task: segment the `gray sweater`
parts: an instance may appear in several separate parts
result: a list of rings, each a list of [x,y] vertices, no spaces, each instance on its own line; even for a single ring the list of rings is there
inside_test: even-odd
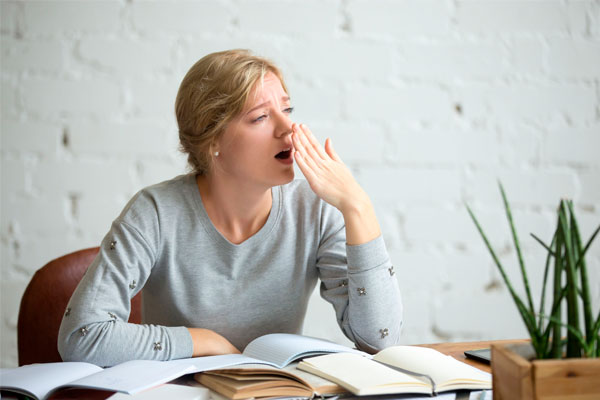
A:
[[[338,323],[345,335],[361,349],[373,351],[398,343],[402,321],[402,308],[398,284],[382,238],[357,246],[346,246],[344,221],[341,212],[316,197],[305,180],[296,180],[286,185],[272,188],[272,209],[265,224],[256,234],[240,244],[232,244],[217,231],[204,209],[194,175],[180,176],[142,190],[130,200],[101,243],[99,254],[88,269],[71,298],[59,331],[58,348],[64,361],[85,361],[106,367],[134,359],[166,360],[191,357],[194,348],[187,327],[209,328],[222,335],[241,350],[253,339],[264,334],[276,332],[301,333],[308,300],[319,278],[321,296],[334,306]],[[142,325],[128,323],[130,300],[143,288]]]

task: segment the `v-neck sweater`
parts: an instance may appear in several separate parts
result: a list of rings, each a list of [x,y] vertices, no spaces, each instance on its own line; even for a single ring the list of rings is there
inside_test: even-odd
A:
[[[130,200],[101,243],[100,250],[73,294],[60,327],[58,347],[64,361],[85,361],[108,367],[133,359],[167,360],[192,357],[193,345],[187,326],[210,329],[222,335],[241,351],[254,338],[273,332],[301,333],[309,298],[320,278],[320,295],[334,307],[338,323],[344,334],[360,348],[373,351],[398,343],[402,324],[402,307],[397,279],[381,236],[367,243],[355,246],[346,245],[344,219],[339,211],[316,196],[305,180],[299,180],[272,188],[272,207],[266,222],[258,232],[240,244],[231,243],[215,228],[206,212],[193,174],[187,174],[143,189]],[[142,289],[142,324],[128,323],[131,299]]]

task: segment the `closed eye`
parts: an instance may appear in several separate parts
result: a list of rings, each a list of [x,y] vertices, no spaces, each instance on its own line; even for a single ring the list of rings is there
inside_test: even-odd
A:
[[[254,122],[259,122],[265,119],[266,117],[267,119],[267,115],[265,114],[262,115],[257,118],[251,121]]]
[[[266,119],[269,115],[267,114],[263,114],[253,120],[251,121],[254,123],[260,122]],[[282,110],[282,111],[287,114],[291,114],[294,110],[294,107],[289,107]]]

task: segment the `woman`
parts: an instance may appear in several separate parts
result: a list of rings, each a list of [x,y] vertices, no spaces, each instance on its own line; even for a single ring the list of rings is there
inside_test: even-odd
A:
[[[255,337],[274,332],[301,333],[307,304],[318,278],[322,279],[320,295],[333,304],[341,330],[360,348],[371,352],[398,342],[402,321],[399,288],[370,201],[335,152],[329,139],[322,148],[307,127],[292,123],[290,99],[280,72],[272,63],[241,49],[210,54],[198,61],[184,77],[177,96],[176,111],[182,150],[186,153],[193,172],[142,190],[128,203],[101,244],[100,251],[71,298],[59,331],[59,350],[64,361],[85,361],[108,367],[132,359],[162,360],[240,352]],[[127,324],[131,298],[143,288],[143,325]],[[294,180],[294,159],[307,180]]]

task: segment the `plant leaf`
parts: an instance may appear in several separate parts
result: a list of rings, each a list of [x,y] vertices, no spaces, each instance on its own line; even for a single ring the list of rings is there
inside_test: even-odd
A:
[[[518,257],[522,278],[524,285],[529,306],[530,311],[533,315],[535,313],[528,279],[523,258],[518,238],[514,224],[511,209],[509,204],[502,184],[498,182],[504,204],[505,210],[510,227],[516,252]]]
[[[542,315],[544,311],[545,305],[545,301],[547,281],[549,270],[551,257],[552,257],[554,253],[551,248],[555,245],[557,233],[556,230],[551,241],[550,247],[546,247],[535,235],[531,234],[534,238],[540,242],[543,246],[547,248],[548,252],[545,265],[542,289],[542,294],[539,314]],[[542,328],[542,319],[540,316],[538,323],[538,328],[541,332]]]
[[[568,212],[566,200],[561,200],[558,213],[559,217],[559,225],[563,235],[563,245],[565,249],[567,287],[568,291],[567,296],[567,317],[568,325],[579,328],[579,316],[577,280],[574,258],[574,254],[573,243],[570,229],[567,218]],[[567,357],[581,357],[581,348],[572,331],[568,329],[567,336],[568,341],[567,348]]]
[[[581,290],[580,296],[583,303],[583,313],[586,338],[589,340],[594,337],[592,334],[592,326],[593,322],[592,317],[592,309],[590,292],[587,271],[587,267],[585,261],[585,254],[583,250],[582,243],[572,201],[568,201],[568,205],[571,219],[571,227],[575,250],[577,254],[577,260],[575,266],[575,268],[579,267]],[[591,241],[587,243],[591,246]]]
[[[600,231],[600,225],[599,225],[594,232],[588,241],[582,252],[580,257],[577,261],[577,264],[579,264],[584,257],[595,238],[598,234]]]
[[[541,239],[534,234],[532,233],[530,233],[531,236],[546,249],[549,254],[554,257],[555,256],[555,252],[551,249],[552,245],[552,244],[549,246],[544,243]],[[554,243],[554,238],[553,241]],[[556,236],[556,233],[555,234]]]
[[[585,340],[583,336],[579,330],[568,324],[566,324],[559,320],[551,316],[545,316],[545,317],[562,326],[567,328],[569,332],[571,332],[576,339],[584,350],[587,355],[588,352],[588,345]],[[568,341],[567,339],[567,343],[568,345]]]
[[[551,315],[555,318],[560,319],[562,314],[560,306],[562,300],[566,295],[566,288],[562,288],[562,272],[564,269],[562,250],[564,238],[559,223],[557,223],[554,272],[553,290],[554,302]],[[552,327],[552,338],[551,347],[549,350],[549,357],[556,358],[561,358],[562,354],[561,348],[561,338],[562,334],[560,325],[549,319],[548,328]]]
[[[597,335],[600,334],[600,310],[597,317],[597,318],[592,329],[592,333],[593,335]]]
[[[530,335],[532,338],[541,336],[537,330],[534,313],[527,310],[522,301],[516,293],[503,267],[482,228],[474,214],[468,205],[467,206],[468,212],[476,226],[501,275],[509,290],[510,295],[513,299]]]

